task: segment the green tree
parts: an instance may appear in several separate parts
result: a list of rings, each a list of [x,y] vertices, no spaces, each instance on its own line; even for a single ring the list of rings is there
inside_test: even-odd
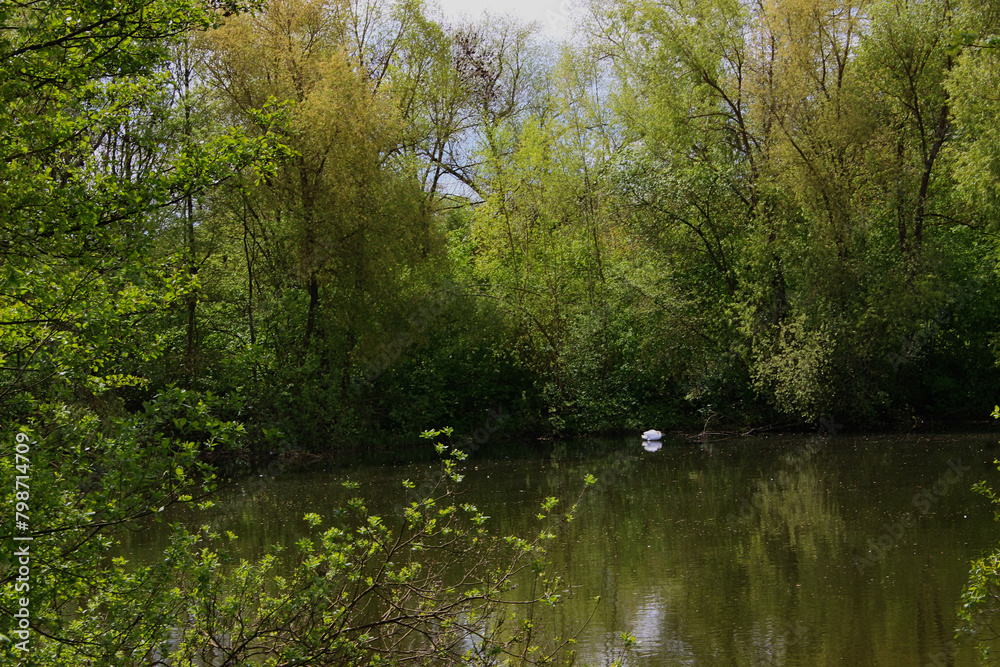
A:
[[[170,219],[179,202],[269,154],[265,138],[249,140],[238,132],[222,132],[197,145],[178,143],[170,97],[163,89],[168,52],[188,31],[207,28],[218,19],[218,8],[210,4],[164,1],[109,4],[71,1],[27,5],[10,2],[0,4],[2,79],[0,203],[0,409],[4,443],[21,442],[29,450],[23,462],[5,445],[3,523],[7,538],[14,527],[14,472],[26,476],[29,490],[22,490],[31,519],[17,533],[32,536],[30,590],[14,591],[18,569],[7,559],[0,570],[4,616],[11,619],[24,593],[30,593],[31,660],[61,665],[61,656],[83,643],[85,654],[101,643],[159,634],[160,617],[153,613],[146,622],[138,612],[114,620],[103,637],[73,635],[65,620],[99,590],[128,594],[115,573],[102,566],[115,532],[174,503],[191,501],[211,484],[211,473],[199,464],[202,451],[233,443],[239,428],[210,416],[210,399],[172,389],[148,392],[144,409],[127,410],[121,399],[147,389],[142,367],[161,352],[160,340],[145,323],[178,304],[197,287],[181,264],[171,260],[152,261],[152,240]],[[7,657],[24,657],[9,643],[2,648]]]
[[[316,2],[274,2],[262,11],[230,19],[204,42],[213,53],[207,71],[228,117],[251,132],[269,129],[260,125],[261,114],[281,110],[281,141],[290,154],[267,179],[256,179],[252,174],[231,191],[227,206],[220,208],[216,223],[230,230],[233,257],[243,257],[247,289],[255,291],[247,312],[272,312],[272,318],[255,317],[251,337],[275,362],[264,382],[272,387],[292,384],[303,391],[289,398],[298,404],[300,432],[315,441],[339,426],[334,404],[347,414],[355,397],[351,389],[363,363],[400,330],[395,316],[423,283],[421,265],[437,256],[441,243],[430,221],[430,209],[412,164],[395,160],[405,128],[389,86],[374,85],[373,63],[392,55],[373,56],[355,31],[357,19],[348,5]],[[225,273],[231,268],[216,264],[214,271]],[[275,399],[291,409],[291,402]]]
[[[945,85],[952,72],[952,11],[946,3],[786,2],[753,4],[612,2],[596,5],[597,42],[615,63],[618,108],[628,147],[621,154],[620,197],[636,228],[638,242],[665,257],[670,277],[643,287],[681,327],[694,333],[683,375],[691,396],[739,407],[750,389],[781,412],[814,421],[827,412],[853,414],[860,422],[892,411],[917,410],[946,399],[935,386],[944,356],[955,366],[970,366],[971,358],[952,345],[953,323],[970,313],[954,306],[978,291],[986,257],[976,235],[965,232],[976,224],[957,195],[950,96]],[[984,322],[969,323],[982,350]]]

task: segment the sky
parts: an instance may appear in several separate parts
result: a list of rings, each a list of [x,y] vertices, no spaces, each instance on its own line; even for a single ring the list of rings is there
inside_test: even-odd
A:
[[[544,35],[557,39],[568,37],[571,20],[575,10],[573,0],[437,0],[447,16],[457,18],[464,14],[473,19],[480,17],[483,11],[488,9],[491,13],[499,15],[510,14],[528,22],[537,21]]]

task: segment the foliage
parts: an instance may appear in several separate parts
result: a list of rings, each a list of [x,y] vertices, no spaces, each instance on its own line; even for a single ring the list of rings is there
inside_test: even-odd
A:
[[[1000,548],[995,548],[991,553],[976,558],[971,562],[969,576],[962,594],[962,607],[958,615],[964,624],[962,631],[973,636],[979,641],[982,656],[988,659],[990,654],[988,641],[1000,638],[1000,628],[997,615],[1000,610]],[[975,483],[973,489],[986,497],[996,508],[1000,506],[1000,496],[985,480]],[[995,406],[991,416],[996,419],[1000,419],[1000,406]],[[995,519],[1000,522],[1000,509],[996,509]],[[1000,460],[995,462],[1000,470]]]
[[[589,42],[553,54],[533,42],[531,32],[507,21],[446,26],[416,2],[354,4],[283,0],[222,21],[220,28],[188,41],[193,80],[173,102],[199,118],[195,128],[174,133],[184,148],[225,132],[272,147],[222,186],[177,202],[182,225],[164,225],[154,252],[186,284],[164,316],[139,329],[161,343],[164,355],[139,362],[132,375],[234,396],[229,417],[245,420],[253,442],[264,447],[264,430],[282,432],[290,446],[327,450],[372,429],[384,434],[410,432],[430,418],[476,429],[472,416],[501,403],[516,407],[518,431],[576,432],[693,425],[703,410],[740,423],[783,419],[812,423],[833,412],[859,425],[923,416],[969,417],[997,371],[976,364],[994,345],[993,271],[988,184],[987,98],[978,88],[989,70],[991,15],[968,6],[953,14],[942,4],[784,2],[755,6],[718,2],[695,6],[614,1],[594,4]],[[974,373],[975,386],[965,386],[952,368]],[[133,407],[148,393],[129,389]]]
[[[169,629],[166,595],[168,562],[136,577],[106,563],[121,533],[158,518],[172,505],[202,503],[214,487],[214,471],[201,459],[206,451],[237,447],[243,428],[212,416],[213,398],[172,387],[149,401],[139,413],[100,418],[93,410],[61,404],[35,404],[32,418],[18,427],[30,446],[28,472],[30,492],[30,573],[27,582],[16,584],[20,562],[8,551],[0,568],[1,604],[11,618],[20,598],[30,599],[32,636],[29,656],[43,664],[116,664],[117,660],[132,656],[132,649],[158,640]],[[3,512],[5,531],[14,528],[13,503],[6,503]],[[0,462],[6,480],[14,480],[14,456]],[[9,659],[24,657],[9,643],[1,648]],[[15,432],[3,433],[8,442],[14,442]]]
[[[60,540],[47,539],[44,550],[32,553],[36,567],[49,561],[65,574],[36,575],[32,580],[32,600],[46,599],[46,611],[32,625],[42,636],[32,646],[32,657],[47,665],[140,665],[163,659],[173,665],[210,664],[219,660],[233,664],[371,665],[434,659],[449,664],[551,664],[572,658],[572,639],[558,640],[545,627],[546,612],[559,604],[563,586],[545,559],[545,546],[574,515],[576,504],[560,514],[556,498],[547,499],[538,515],[540,526],[534,537],[500,536],[489,529],[489,517],[460,498],[462,451],[439,444],[442,472],[428,493],[405,506],[400,517],[373,516],[359,497],[333,512],[333,525],[321,531],[322,517],[306,515],[312,534],[292,547],[277,546],[258,561],[239,560],[229,554],[235,534],[214,534],[207,526],[193,533],[177,526],[171,546],[160,563],[138,567],[117,556],[109,567],[100,567],[88,558],[106,558],[113,540],[112,526],[160,511],[177,497],[194,482],[179,465],[192,462],[186,454],[174,454],[173,460],[154,460],[157,469],[177,463],[176,475],[163,484],[156,498],[148,495],[156,486],[129,469],[137,443],[129,441],[121,452],[101,447],[103,456],[119,456],[122,465],[104,473],[107,486],[90,493],[66,519]],[[148,409],[160,419],[135,430],[160,429],[188,396],[179,390]],[[122,478],[130,479],[146,492],[113,502]],[[102,528],[103,537],[81,544],[80,534]],[[450,436],[451,429],[427,431],[424,437]],[[200,428],[207,424],[187,422],[187,427]],[[200,405],[187,412],[205,414]],[[89,575],[68,578],[66,572]]]
[[[951,36],[953,13],[948,3],[844,3],[782,2],[759,5],[636,2],[598,3],[595,29],[616,70],[619,112],[626,132],[618,186],[641,243],[670,258],[670,276],[654,288],[660,302],[684,313],[684,321],[709,345],[691,359],[689,383],[710,388],[720,350],[731,350],[732,380],[753,385],[762,400],[784,413],[815,422],[822,412],[847,413],[858,423],[918,408],[896,380],[903,365],[917,364],[907,376],[934,387],[941,367],[924,362],[946,349],[944,320],[962,329],[982,350],[991,328],[952,320],[957,295],[977,290],[975,276],[993,260],[981,245],[953,243],[969,229],[981,229],[986,209],[961,198],[969,176],[958,179],[956,156],[988,148],[966,139],[977,134],[956,131],[950,110],[967,102],[950,97],[958,92]],[[992,14],[968,6],[960,19],[991,26]],[[972,366],[972,358],[951,347],[952,365]]]
[[[58,5],[61,15],[11,7],[5,70],[2,304],[0,379],[11,417],[25,392],[89,392],[132,410],[171,383],[229,397],[224,416],[246,422],[251,444],[270,447],[263,433],[281,431],[291,446],[326,450],[371,429],[399,434],[428,419],[461,419],[498,403],[518,406],[517,430],[572,432],[692,424],[698,411],[711,410],[732,421],[817,420],[825,413],[850,414],[855,423],[974,415],[979,388],[997,377],[975,361],[995,348],[994,147],[990,94],[996,16],[979,6],[895,2],[658,3],[610,0],[593,4],[586,43],[549,52],[510,20],[446,25],[420,3],[278,1],[245,7],[162,2],[109,15],[86,3]],[[975,370],[975,387],[958,379]]]
[[[573,507],[565,515],[556,515],[554,499],[543,507],[539,517],[544,525],[533,539],[495,535],[488,530],[488,518],[475,507],[461,502],[455,486],[462,480],[459,463],[464,456],[460,451],[437,445],[443,458],[441,478],[428,495],[407,505],[397,527],[396,518],[372,516],[361,499],[352,499],[327,530],[318,531],[323,519],[315,514],[304,517],[315,533],[297,543],[291,573],[281,568],[279,552],[255,562],[228,563],[225,556],[206,547],[197,555],[189,548],[181,589],[187,616],[171,657],[173,665],[221,657],[239,663],[254,655],[268,664],[359,665],[438,660],[446,664],[550,664],[571,645],[540,634],[544,612],[530,601],[547,607],[559,604],[559,584],[544,562],[544,544],[553,538],[560,522],[572,520]],[[205,535],[185,539],[220,544],[236,538]],[[448,430],[425,432],[425,437],[447,434]]]

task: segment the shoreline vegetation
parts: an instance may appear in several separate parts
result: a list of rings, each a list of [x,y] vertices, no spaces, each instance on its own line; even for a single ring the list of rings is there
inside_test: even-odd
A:
[[[343,447],[320,453],[298,449],[275,450],[264,452],[245,449],[221,452],[206,452],[206,461],[222,469],[235,462],[253,469],[266,469],[269,464],[276,462],[283,467],[307,469],[317,465],[334,465],[347,468],[368,463],[427,462],[435,459],[423,440],[415,437],[413,440],[399,439],[381,444],[362,443],[349,447]],[[798,423],[705,431],[675,431],[664,434],[663,443],[672,446],[718,442],[728,442],[760,438],[797,438],[813,436],[823,438],[839,435],[853,437],[907,435],[992,434],[997,432],[996,424],[989,419],[975,421],[965,420],[958,422],[927,422],[920,420],[905,428],[893,425],[859,431],[845,428],[838,424],[833,428],[815,427]],[[503,452],[512,448],[518,451],[529,452],[548,447],[563,441],[593,439],[600,441],[634,437],[637,446],[641,443],[635,432],[618,430],[597,433],[564,435],[513,434],[500,433],[493,444]],[[461,437],[449,441],[450,445],[468,453],[470,448],[464,445]]]

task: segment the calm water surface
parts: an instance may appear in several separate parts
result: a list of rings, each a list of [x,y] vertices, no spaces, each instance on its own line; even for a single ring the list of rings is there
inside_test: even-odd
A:
[[[985,499],[969,490],[973,483],[986,478],[1000,487],[1000,475],[994,468],[997,435],[745,438],[704,444],[668,441],[656,452],[646,452],[638,438],[612,441],[579,440],[511,448],[486,445],[466,461],[467,500],[477,504],[501,533],[535,534],[539,502],[547,496],[575,499],[588,472],[599,480],[587,491],[576,520],[562,531],[550,551],[571,592],[558,615],[561,634],[582,627],[577,646],[580,663],[603,664],[619,632],[630,631],[638,639],[635,662],[642,665],[934,665],[979,665],[975,645],[954,639],[957,608],[971,559],[1000,541],[1000,530]],[[397,514],[407,499],[403,478],[419,483],[432,479],[439,467],[426,463],[286,472],[262,484],[238,485],[224,491],[217,516],[179,517],[235,531],[248,555],[275,541],[290,544],[306,533],[305,512],[328,515],[347,498],[340,481],[353,480],[375,513]],[[125,546],[139,558],[163,549],[167,533],[153,530]]]

